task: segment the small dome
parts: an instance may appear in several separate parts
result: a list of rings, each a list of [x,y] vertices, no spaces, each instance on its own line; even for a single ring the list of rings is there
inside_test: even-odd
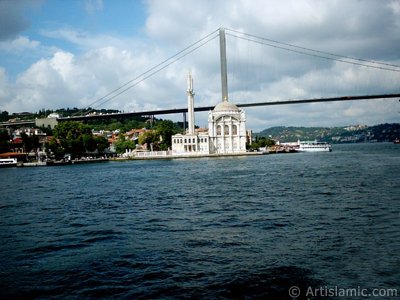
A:
[[[213,111],[232,111],[239,112],[239,108],[234,104],[227,101],[222,101],[224,102],[221,102],[215,106]]]

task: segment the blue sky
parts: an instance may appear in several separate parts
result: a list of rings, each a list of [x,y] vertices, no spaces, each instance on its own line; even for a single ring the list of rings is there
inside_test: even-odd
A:
[[[393,65],[392,71],[375,69],[297,54],[233,37],[234,31],[227,35],[228,53],[228,81],[230,100],[236,103],[382,93],[400,93],[400,2],[372,0],[359,1],[337,0],[316,1],[310,0],[202,0],[152,0],[144,1],[121,0],[117,1],[105,0],[0,0],[0,109],[11,112],[36,111],[43,108],[84,107],[146,71],[201,38],[221,27],[304,47]],[[185,84],[188,71],[193,73],[196,96],[195,105],[216,105],[220,100],[220,92],[218,40],[214,39],[194,52],[104,104],[103,108],[114,108],[126,111],[186,107]],[[256,131],[275,125],[336,126],[362,123],[369,125],[388,122],[399,122],[399,101],[395,99],[374,101],[253,108],[246,109],[249,128]],[[205,127],[207,115],[198,113],[196,117],[198,125]],[[171,116],[177,120],[181,116]]]
[[[26,1],[26,6],[21,8],[20,13],[20,18],[29,24],[25,29],[20,32],[20,35],[27,37],[31,40],[38,41],[44,46],[53,47],[79,54],[86,50],[79,45],[62,37],[58,37],[54,34],[50,35],[55,29],[76,31],[86,35],[96,35],[103,34],[122,37],[127,36],[141,36],[141,30],[146,18],[145,6],[142,1],[128,1],[124,0],[118,1],[74,1],[53,0],[49,1]],[[7,66],[10,75],[14,77],[30,64],[43,57],[43,53],[20,53],[20,55],[15,55],[15,53],[1,52],[0,57],[3,66]],[[12,3],[12,0],[0,0],[0,2],[8,2]],[[51,52],[47,54],[50,56]]]

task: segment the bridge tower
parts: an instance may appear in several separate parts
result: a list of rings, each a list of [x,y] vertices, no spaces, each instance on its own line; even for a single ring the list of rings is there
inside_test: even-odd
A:
[[[222,97],[222,101],[228,101],[228,97],[227,76],[227,69],[226,52],[226,48],[225,29],[220,27],[219,31],[220,45],[220,55],[221,75],[221,79]]]

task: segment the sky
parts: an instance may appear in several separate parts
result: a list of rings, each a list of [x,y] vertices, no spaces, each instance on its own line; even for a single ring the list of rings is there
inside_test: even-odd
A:
[[[229,102],[238,103],[258,102],[373,94],[400,93],[400,1],[356,0],[170,0],[70,0],[0,0],[0,109],[9,113],[61,108],[88,107],[118,109],[124,112],[187,107],[186,78],[190,71],[194,79],[195,106],[217,105],[221,100],[218,28],[226,28]],[[372,125],[386,123],[400,122],[400,99],[286,105],[246,108],[247,127],[255,132],[274,126],[341,126],[360,124]],[[196,113],[196,125],[207,128],[207,112]],[[181,121],[182,115],[167,115],[163,118]],[[177,53],[181,53],[182,58],[174,62],[174,58]],[[208,36],[203,45],[194,43]],[[351,61],[343,56],[358,59]],[[310,52],[307,48],[322,52]]]

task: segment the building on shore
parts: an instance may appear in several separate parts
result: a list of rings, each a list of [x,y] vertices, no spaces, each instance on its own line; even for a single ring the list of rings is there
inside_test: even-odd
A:
[[[213,110],[209,112],[208,120],[209,128],[208,132],[210,143],[210,154],[214,153],[229,154],[246,152],[246,123],[245,112],[239,108],[234,104],[225,100],[215,106]]]
[[[247,137],[245,112],[234,104],[228,101],[227,97],[224,97],[223,101],[216,105],[213,110],[209,111],[208,118],[208,131],[195,131],[193,79],[190,73],[187,81],[188,111],[188,128],[186,134],[177,134],[172,136],[172,154],[177,155],[192,155],[217,154],[238,154],[246,152],[246,141]]]

